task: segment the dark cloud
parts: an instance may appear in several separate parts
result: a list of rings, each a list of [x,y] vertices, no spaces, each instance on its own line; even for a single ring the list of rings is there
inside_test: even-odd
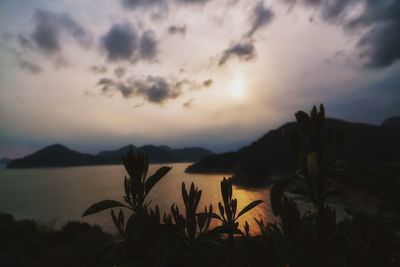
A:
[[[113,62],[118,61],[129,61],[134,62],[140,60],[151,60],[155,59],[157,52],[157,42],[156,37],[154,32],[149,30],[144,32],[140,37],[136,31],[131,25],[126,23],[127,24],[119,24],[113,25],[110,29],[101,39],[101,44],[107,53],[107,57],[109,61]]]
[[[47,54],[54,54],[62,50],[62,42],[63,44],[62,36],[69,36],[83,46],[88,46],[91,42],[91,36],[85,29],[66,13],[55,13],[44,10],[37,10],[34,16],[36,25],[34,31],[30,37],[31,39],[39,49]],[[28,44],[28,37],[20,38],[20,42],[24,44]]]
[[[181,93],[180,87],[173,83],[169,83],[165,78],[161,77],[148,76],[145,80],[140,80],[135,82],[134,84],[136,88],[136,93],[142,96],[150,102],[159,104],[164,102],[168,99],[173,99],[179,96]]]
[[[210,86],[210,81],[207,85],[198,83],[194,81],[186,79],[179,80],[157,76],[152,76],[150,75],[143,78],[137,78],[131,77],[125,81],[106,78],[100,79],[97,84],[100,88],[102,93],[109,96],[115,92],[120,92],[124,98],[141,97],[150,103],[159,104],[163,104],[169,100],[174,99],[180,96],[184,93],[193,90],[195,90]]]
[[[168,32],[171,34],[180,34],[184,36],[186,35],[186,25],[178,26],[180,25],[170,25],[172,26],[168,27]]]
[[[123,7],[130,9],[142,8],[146,8],[159,5],[164,3],[164,0],[121,0]]]
[[[321,16],[325,21],[340,24],[349,34],[359,34],[361,31],[361,36],[358,42],[357,46],[360,56],[366,60],[365,67],[380,68],[388,67],[396,62],[400,59],[400,1],[396,0],[301,0],[297,1],[293,0],[285,0],[284,2],[292,4],[296,2],[307,6],[311,6],[319,10]],[[363,5],[363,11],[358,17],[348,17],[348,12],[357,4]]]
[[[230,58],[235,57],[239,58],[241,60],[247,61],[253,59],[255,56],[255,48],[252,42],[248,41],[247,42],[243,42],[232,45],[231,47],[224,51],[219,61],[218,65],[222,65],[226,63]]]
[[[358,42],[358,46],[361,50],[361,54],[363,57],[367,57],[366,67],[377,68],[381,68],[386,67],[391,65],[400,59],[400,20],[397,22],[389,23],[385,23],[377,25],[367,32]]]
[[[362,56],[366,59],[365,67],[382,68],[392,65],[400,59],[400,1],[392,1],[386,0],[378,1],[366,0],[366,5],[365,12],[357,18],[349,22],[346,26],[352,29],[365,26],[371,28],[363,34],[358,43],[358,47],[361,51]]]
[[[187,4],[204,4],[210,1],[211,0],[177,0],[175,1]]]
[[[101,43],[104,49],[106,50],[108,59],[110,61],[127,60],[131,60],[137,48],[138,44],[138,37],[135,30],[128,24],[117,24],[112,26],[110,30],[106,33],[106,35],[101,38]]]
[[[118,67],[114,69],[114,73],[117,78],[122,78],[125,74],[126,73],[126,69],[123,67]]]
[[[42,72],[42,68],[38,65],[32,62],[28,61],[24,59],[20,59],[18,62],[18,66],[23,70],[29,73],[34,74],[38,74]]]
[[[107,72],[108,70],[108,68],[104,65],[92,65],[90,68],[90,70],[94,73],[99,74],[103,74]]]
[[[353,4],[354,4],[360,1],[358,0],[342,0],[328,1],[327,0],[320,2],[322,3],[321,14],[324,19],[334,21],[341,18],[344,14],[347,9],[353,6]]]
[[[212,79],[208,79],[208,80],[203,81],[203,85],[206,87],[208,87],[212,86],[213,82],[213,80]]]
[[[250,37],[260,28],[266,25],[272,21],[274,14],[270,9],[265,7],[264,3],[261,0],[255,7],[252,12],[251,19],[252,17],[252,23],[251,28],[247,34],[248,37]]]
[[[113,92],[114,91],[119,91],[125,99],[134,96],[139,96],[152,103],[161,104],[169,99],[173,99],[177,97],[181,94],[181,89],[176,82],[171,82],[166,79],[162,77],[151,76],[147,76],[146,78],[132,81],[132,80],[125,82],[117,81],[107,78],[103,78],[98,81],[97,85],[101,86],[101,89],[104,94]]]
[[[157,42],[155,38],[155,33],[152,31],[147,31],[142,34],[142,36],[140,41],[139,48],[140,58],[150,60],[155,58],[157,53]]]

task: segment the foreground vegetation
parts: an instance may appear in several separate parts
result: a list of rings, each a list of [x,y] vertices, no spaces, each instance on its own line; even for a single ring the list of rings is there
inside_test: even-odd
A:
[[[80,223],[71,223],[56,231],[43,228],[30,221],[15,221],[12,217],[4,215],[0,218],[1,246],[7,249],[6,253],[0,253],[1,259],[10,266],[47,266],[280,266],[400,266],[400,252],[399,225],[387,223],[375,218],[359,216],[338,223],[334,209],[328,205],[327,198],[336,192],[329,191],[326,178],[333,172],[342,172],[337,167],[335,161],[344,142],[344,133],[340,128],[326,128],[324,108],[322,104],[318,110],[315,106],[309,114],[301,111],[296,113],[296,118],[301,130],[286,129],[284,134],[296,156],[298,164],[292,175],[283,178],[274,183],[271,189],[271,201],[272,209],[277,218],[276,222],[263,222],[260,218],[255,218],[260,231],[260,235],[252,235],[249,224],[239,225],[238,219],[264,200],[254,200],[239,211],[230,180],[225,178],[221,181],[221,200],[216,208],[211,205],[199,207],[202,191],[193,184],[188,187],[183,182],[181,190],[184,206],[181,210],[173,203],[169,211],[161,213],[158,206],[150,207],[151,200],[147,199],[149,192],[171,169],[163,166],[152,175],[147,175],[149,161],[146,155],[131,151],[122,159],[128,175],[124,181],[124,203],[111,200],[100,201],[87,209],[82,216],[86,216],[109,209],[113,221],[118,232],[118,237],[112,237],[102,232],[100,228]],[[295,202],[286,196],[285,190],[293,182],[299,182],[305,185],[308,200],[313,204],[313,209],[301,214]],[[212,219],[219,222],[216,227],[210,228]],[[60,260],[65,256],[69,261]],[[20,259],[26,260],[21,264]],[[56,263],[52,259],[61,261]]]

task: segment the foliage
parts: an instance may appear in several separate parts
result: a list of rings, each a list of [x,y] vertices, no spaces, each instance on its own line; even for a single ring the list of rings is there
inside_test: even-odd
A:
[[[216,227],[213,231],[216,233],[221,233],[228,234],[229,244],[230,249],[233,250],[233,236],[236,234],[242,234],[238,227],[239,223],[237,222],[238,218],[258,205],[264,201],[258,200],[254,201],[250,203],[245,207],[238,213],[236,215],[237,209],[237,200],[232,197],[232,184],[231,179],[224,178],[221,182],[221,192],[223,200],[223,205],[220,201],[218,204],[219,210],[220,215],[216,214],[213,214],[214,217],[222,222],[222,225]]]
[[[279,215],[284,192],[289,183],[295,179],[299,179],[307,184],[309,198],[318,211],[325,209],[326,197],[331,193],[326,191],[325,186],[327,175],[333,170],[333,166],[336,159],[344,142],[344,130],[337,126],[333,129],[326,129],[324,124],[325,120],[325,110],[323,105],[321,104],[318,111],[315,105],[309,115],[303,111],[298,111],[295,115],[301,133],[295,128],[291,128],[285,129],[283,133],[296,156],[297,160],[297,167],[293,175],[281,179],[272,186],[271,193],[271,203],[274,214]]]

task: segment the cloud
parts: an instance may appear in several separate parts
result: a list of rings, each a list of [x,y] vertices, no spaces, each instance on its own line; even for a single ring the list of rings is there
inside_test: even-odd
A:
[[[27,49],[33,49],[34,45],[31,39],[28,37],[21,34],[20,33],[17,37],[19,43],[22,48]]]
[[[128,24],[117,24],[112,26],[105,36],[102,37],[101,40],[102,47],[106,50],[108,59],[109,61],[128,60],[132,59],[133,56],[138,45],[138,37],[136,31]]]
[[[150,60],[155,58],[157,53],[157,42],[155,38],[155,33],[152,31],[147,31],[142,34],[142,36],[140,41],[139,48],[140,58]]]
[[[147,8],[159,5],[164,3],[164,0],[121,0],[122,6],[129,9],[146,8]]]
[[[107,78],[103,78],[98,81],[97,85],[101,86],[101,89],[104,94],[109,93],[115,91],[119,91],[124,98],[129,98],[135,96],[142,97],[149,102],[159,104],[163,103],[169,99],[173,99],[178,97],[181,93],[181,89],[177,82],[172,82],[163,77],[154,76],[150,76],[150,75],[143,79],[129,80],[127,82],[115,81],[111,79]]]
[[[255,56],[255,48],[252,42],[248,41],[244,42],[240,43],[234,44],[226,50],[223,53],[219,61],[218,65],[220,66],[225,64],[230,58],[235,57],[239,58],[241,60],[248,61],[254,58]]]
[[[347,33],[352,34],[361,34],[357,46],[359,53],[366,61],[364,66],[370,68],[382,68],[390,66],[400,59],[400,1],[392,0],[382,0],[378,1],[370,0],[303,0],[299,1],[291,0],[286,0],[285,3],[295,4],[296,2],[307,6],[311,6],[317,9],[324,20],[331,23],[336,23],[342,26]],[[361,14],[352,18],[350,11],[357,5],[363,6]]]
[[[261,0],[255,7],[252,12],[252,23],[251,28],[247,34],[248,38],[249,37],[253,36],[256,31],[260,28],[266,25],[271,22],[274,16],[274,14],[271,10],[271,9],[265,7],[264,3]]]
[[[180,25],[182,26],[176,25],[172,25],[168,27],[168,32],[172,35],[176,34],[180,34],[184,36],[186,35],[186,25]]]
[[[162,103],[168,99],[173,99],[177,97],[181,94],[181,88],[175,83],[169,83],[165,78],[161,77],[148,76],[145,80],[140,80],[135,82],[134,84],[136,88],[136,94],[142,96],[150,102],[155,103]]]
[[[38,65],[29,61],[28,61],[24,59],[19,59],[18,62],[18,66],[23,70],[28,72],[29,73],[34,74],[38,74],[42,72],[42,68]]]
[[[271,9],[265,7],[264,3],[260,0],[256,5],[252,11],[251,16],[251,21],[252,21],[250,30],[243,36],[242,41],[236,43],[232,45],[222,53],[218,63],[219,66],[223,65],[234,56],[241,60],[248,61],[256,57],[256,51],[254,45],[254,41],[252,38],[255,32],[261,28],[268,24],[273,20],[274,14]]]
[[[206,87],[208,87],[212,86],[213,82],[213,80],[212,79],[208,79],[208,80],[203,81],[203,85]]]
[[[110,29],[100,40],[103,48],[107,54],[108,61],[112,62],[121,61],[131,61],[133,62],[141,59],[144,60],[154,60],[157,54],[157,40],[154,32],[150,30],[146,31],[140,36],[130,24],[126,23],[124,24],[115,24]]]
[[[91,44],[91,36],[82,26],[66,13],[54,13],[49,11],[38,9],[33,16],[36,24],[33,32],[30,37],[30,38],[41,51],[47,54],[52,55],[61,51],[63,42],[62,38],[66,36],[70,37],[81,45],[86,47]],[[29,41],[28,37],[21,37],[19,39],[21,44],[29,45]]]
[[[108,70],[108,68],[104,65],[92,65],[90,68],[90,70],[94,73],[99,74],[103,74],[107,72]]]
[[[187,4],[204,4],[210,1],[211,0],[177,0],[175,1]]]
[[[195,99],[193,98],[191,98],[189,99],[181,105],[183,105],[183,107],[187,108],[191,108],[193,103]]]
[[[346,24],[346,27],[352,29],[360,27],[370,27],[360,38],[357,46],[361,51],[362,56],[367,59],[365,66],[375,68],[382,68],[387,67],[397,62],[400,58],[400,1],[388,1],[390,0],[374,1],[366,0],[366,7],[364,13],[357,18],[352,20]]]
[[[111,95],[115,92],[120,92],[124,98],[140,97],[149,102],[155,104],[163,104],[169,100],[174,99],[189,91],[196,90],[211,86],[211,80],[208,80],[200,84],[195,81],[186,79],[178,80],[174,78],[148,75],[144,77],[131,77],[126,80],[116,80],[109,78],[101,78],[96,85],[100,87],[102,94],[107,95]]]
[[[126,69],[123,67],[118,67],[114,69],[114,73],[117,78],[122,78],[125,74],[126,73]]]
[[[361,54],[363,57],[367,57],[366,67],[375,68],[381,68],[389,66],[393,64],[400,59],[400,21],[397,22],[380,24],[376,26],[367,32],[359,41],[357,46],[361,49]]]

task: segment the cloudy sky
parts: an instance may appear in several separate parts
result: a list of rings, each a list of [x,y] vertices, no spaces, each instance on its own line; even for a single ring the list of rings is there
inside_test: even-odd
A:
[[[202,146],[218,152],[238,148],[264,133],[293,118],[293,113],[299,109],[310,109],[313,104],[325,103],[329,115],[348,120],[379,124],[386,118],[400,113],[400,1],[396,0],[138,0],[0,0],[0,156],[17,157],[53,143],[62,143],[74,149],[87,152],[96,152],[129,144],[165,144],[176,147],[191,146]]]

